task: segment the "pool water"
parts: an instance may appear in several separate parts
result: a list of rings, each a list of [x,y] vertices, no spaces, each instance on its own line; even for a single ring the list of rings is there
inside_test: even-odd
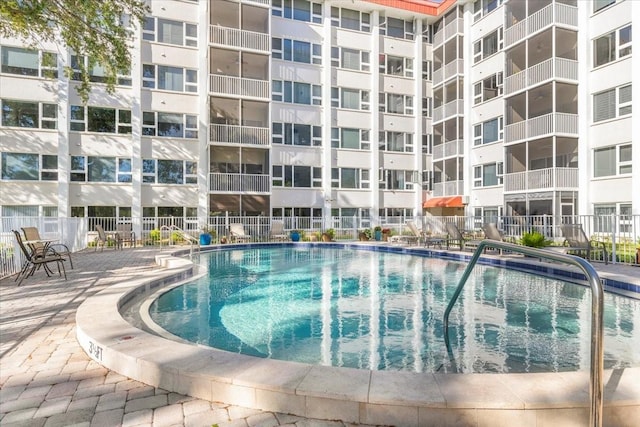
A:
[[[247,355],[316,364],[376,370],[397,370],[419,372],[454,372],[447,353],[442,332],[443,313],[467,264],[442,259],[348,248],[318,246],[291,246],[218,251],[200,255],[199,262],[208,268],[208,276],[165,292],[149,308],[154,322],[171,333],[192,342]],[[588,288],[563,281],[501,268],[477,265],[450,316],[450,335],[457,372],[553,372],[589,369],[591,300]],[[605,369],[640,365],[640,301],[606,293],[605,298],[604,322]]]

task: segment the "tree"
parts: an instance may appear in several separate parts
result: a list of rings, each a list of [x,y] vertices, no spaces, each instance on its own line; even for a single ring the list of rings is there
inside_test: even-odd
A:
[[[130,69],[130,51],[133,31],[149,11],[143,0],[0,0],[0,36],[19,38],[32,48],[36,48],[39,42],[53,41],[64,45],[81,58],[86,55],[87,61],[79,60],[74,66],[79,73],[77,91],[86,104],[91,90],[90,70],[97,65],[104,68],[104,79],[109,93],[113,93],[118,74],[128,73]],[[70,78],[74,73],[70,65],[65,68],[65,75]]]

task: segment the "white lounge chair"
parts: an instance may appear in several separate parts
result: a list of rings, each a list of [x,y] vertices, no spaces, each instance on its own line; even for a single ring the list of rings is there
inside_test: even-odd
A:
[[[279,220],[274,220],[272,223],[271,229],[269,234],[270,240],[279,241],[285,241],[289,240],[289,236],[284,230],[284,225],[283,221]]]
[[[237,242],[246,242],[251,240],[252,236],[245,233],[244,227],[242,223],[234,223],[230,225],[230,234],[232,241]]]

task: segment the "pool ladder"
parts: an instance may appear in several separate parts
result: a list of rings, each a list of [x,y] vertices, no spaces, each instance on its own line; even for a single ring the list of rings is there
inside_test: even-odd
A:
[[[483,240],[479,244],[469,262],[445,311],[443,319],[443,332],[449,358],[455,367],[455,362],[450,343],[448,330],[450,313],[481,254],[485,248],[494,248],[514,252],[541,259],[545,259],[580,267],[590,285],[592,294],[591,315],[591,353],[590,382],[589,393],[591,402],[590,413],[590,426],[597,427],[602,427],[603,397],[604,388],[603,379],[603,302],[604,296],[602,284],[597,273],[591,264],[585,260],[576,256],[518,245],[494,240]]]
[[[190,243],[190,256],[193,256],[194,250],[194,246],[199,252],[199,240],[193,236],[187,233],[182,229],[174,225],[169,226],[164,225],[160,228],[161,238],[163,231],[169,233],[169,239],[168,243],[170,246],[172,239],[172,233],[176,233],[186,241]],[[160,248],[162,251],[162,237],[160,240]]]

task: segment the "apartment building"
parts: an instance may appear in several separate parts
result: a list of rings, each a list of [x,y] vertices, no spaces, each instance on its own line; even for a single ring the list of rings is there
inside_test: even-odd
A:
[[[632,138],[640,133],[640,124],[632,120],[634,93],[631,70],[640,68],[632,54],[632,20],[638,20],[640,6],[629,0],[478,0],[474,1],[366,0],[149,0],[150,14],[135,34],[131,72],[120,76],[115,95],[106,93],[100,66],[90,69],[93,89],[86,106],[76,94],[77,76],[65,77],[62,68],[88,59],[55,44],[43,44],[38,51],[26,49],[19,40],[0,39],[0,153],[0,215],[78,216],[128,218],[178,217],[193,222],[215,214],[291,217],[355,216],[375,221],[379,216],[427,215],[473,215],[485,219],[514,214],[640,213],[640,171],[631,161],[640,158],[640,144]]]

